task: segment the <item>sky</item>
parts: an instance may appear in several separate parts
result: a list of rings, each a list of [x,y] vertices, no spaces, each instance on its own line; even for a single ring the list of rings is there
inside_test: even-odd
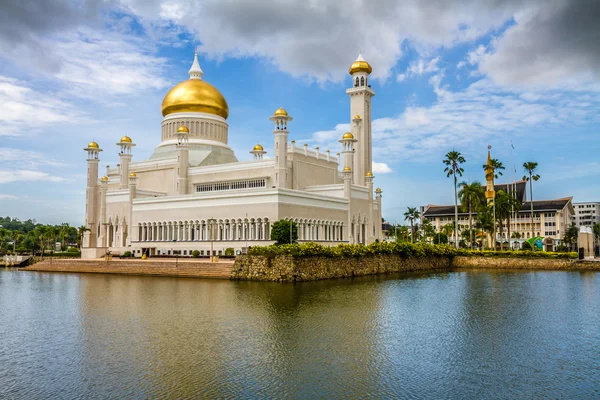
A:
[[[136,142],[133,160],[146,160],[160,142],[161,100],[171,87],[186,78],[197,48],[205,80],[218,88],[229,102],[229,143],[240,160],[251,159],[250,149],[259,141],[271,155],[273,146],[271,114],[282,105],[294,119],[289,125],[290,137],[300,144],[340,151],[339,137],[350,127],[349,99],[344,90],[352,85],[347,70],[360,51],[373,68],[370,82],[376,94],[372,102],[373,149],[375,184],[383,189],[383,218],[400,223],[408,206],[453,203],[453,185],[444,172],[442,160],[447,152],[457,149],[466,159],[463,181],[483,180],[488,145],[506,168],[500,182],[523,177],[523,161],[538,161],[541,178],[534,186],[534,200],[573,196],[574,201],[600,201],[600,44],[600,2],[595,0],[310,0],[299,1],[285,0],[5,0],[0,3],[0,214],[44,223],[81,225],[84,219],[86,164],[85,145],[93,139],[102,147],[100,170],[118,164],[117,140],[127,134]]]

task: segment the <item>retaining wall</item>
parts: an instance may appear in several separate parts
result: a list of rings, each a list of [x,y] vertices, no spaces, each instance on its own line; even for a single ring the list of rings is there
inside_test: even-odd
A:
[[[600,270],[600,262],[559,259],[531,258],[514,258],[492,257],[462,256],[455,256],[452,262],[452,268],[459,268],[479,269],[483,268],[500,269],[519,269],[542,270]]]

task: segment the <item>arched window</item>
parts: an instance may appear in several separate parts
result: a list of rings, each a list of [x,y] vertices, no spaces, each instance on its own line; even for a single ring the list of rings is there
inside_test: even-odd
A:
[[[363,77],[361,77],[361,86],[364,86],[365,84],[365,78]]]
[[[356,76],[355,87],[358,87],[359,85],[359,77],[357,77]]]

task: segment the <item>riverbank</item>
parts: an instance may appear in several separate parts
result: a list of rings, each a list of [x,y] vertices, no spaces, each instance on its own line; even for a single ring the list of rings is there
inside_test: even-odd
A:
[[[57,272],[94,273],[135,275],[168,276],[221,279],[229,279],[233,265],[233,261],[212,262],[199,260],[150,259],[146,260],[136,259],[116,259],[108,261],[102,260],[62,259],[55,260],[49,259],[21,269],[25,271]]]
[[[596,261],[588,260],[553,259],[541,258],[491,257],[469,256],[455,256],[451,264],[452,268],[471,269],[513,269],[536,270],[564,270],[575,271],[579,270],[586,271],[600,271],[600,260]]]

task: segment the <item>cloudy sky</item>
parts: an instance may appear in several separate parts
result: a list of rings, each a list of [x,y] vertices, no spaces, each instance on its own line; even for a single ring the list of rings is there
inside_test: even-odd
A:
[[[506,164],[505,179],[521,178],[523,161],[538,161],[542,178],[534,187],[534,198],[574,197],[575,201],[600,201],[600,23],[600,2],[596,0],[307,0],[167,0],[3,0],[0,4],[0,215],[36,219],[40,222],[82,224],[84,214],[86,161],[82,148],[93,139],[102,146],[101,167],[118,163],[116,142],[125,133],[136,141],[134,160],[147,159],[160,140],[161,100],[171,86],[186,78],[196,46],[205,78],[222,92],[230,105],[230,144],[240,160],[250,159],[249,149],[258,141],[272,153],[271,113],[281,105],[295,118],[290,126],[291,140],[338,152],[337,138],[348,129],[350,116],[346,88],[351,85],[347,71],[360,49],[373,67],[372,84],[376,94],[372,106],[376,182],[384,191],[384,217],[398,222],[407,206],[452,203],[453,188],[443,172],[442,156],[455,148],[467,158],[464,180],[482,180],[487,146],[493,145],[493,155]]]

